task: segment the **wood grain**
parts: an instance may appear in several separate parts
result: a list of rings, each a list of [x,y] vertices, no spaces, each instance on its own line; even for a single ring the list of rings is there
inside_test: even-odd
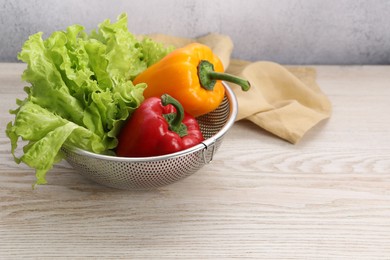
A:
[[[316,126],[296,145],[289,144],[245,121],[237,122],[225,138],[221,148],[211,163],[189,178],[169,186],[151,191],[126,191],[110,189],[91,182],[77,174],[66,162],[61,162],[48,175],[49,184],[33,190],[34,172],[26,166],[13,163],[9,142],[4,133],[5,125],[13,118],[7,111],[15,105],[15,98],[23,98],[23,82],[19,81],[24,65],[2,63],[0,67],[1,122],[0,141],[0,259],[162,259],[207,259],[235,258],[272,259],[390,259],[390,66],[358,66],[352,67],[316,66],[319,87],[331,98],[334,110],[332,117]]]

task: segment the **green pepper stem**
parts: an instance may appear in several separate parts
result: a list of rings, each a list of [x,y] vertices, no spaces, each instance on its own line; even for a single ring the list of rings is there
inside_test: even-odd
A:
[[[180,137],[187,135],[187,129],[185,125],[182,122],[184,118],[185,112],[184,114],[184,109],[180,102],[168,94],[163,94],[161,97],[161,102],[163,106],[166,106],[170,104],[174,106],[176,109],[176,113],[168,114],[169,115],[164,115],[167,121],[169,126],[169,130],[178,133]]]
[[[214,67],[213,64],[206,60],[201,60],[198,66],[198,75],[200,83],[203,88],[207,90],[211,90],[212,91],[216,83],[216,80],[221,80],[233,83],[239,85],[242,89],[244,91],[248,91],[250,88],[250,83],[249,81],[233,75],[214,71]]]

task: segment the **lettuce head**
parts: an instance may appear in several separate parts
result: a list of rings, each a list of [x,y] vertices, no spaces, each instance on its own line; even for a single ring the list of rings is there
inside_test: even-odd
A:
[[[23,162],[36,170],[36,184],[46,184],[46,173],[58,162],[64,157],[60,149],[65,145],[73,146],[96,153],[105,154],[110,154],[117,144],[117,135],[123,123],[142,102],[145,84],[134,85],[131,80],[148,67],[162,58],[172,50],[148,39],[138,40],[127,28],[128,23],[126,14],[121,14],[115,23],[106,20],[101,23],[96,30],[87,34],[83,26],[75,25],[70,26],[64,31],[57,31],[53,33],[46,39],[42,38],[43,33],[39,32],[30,36],[23,46],[17,58],[27,64],[27,68],[22,75],[22,79],[30,85],[24,88],[27,96],[24,100],[17,100],[17,108],[9,112],[15,116],[14,121],[7,124],[6,133],[11,142],[11,151],[17,163]],[[21,156],[15,155],[20,142],[24,143]]]

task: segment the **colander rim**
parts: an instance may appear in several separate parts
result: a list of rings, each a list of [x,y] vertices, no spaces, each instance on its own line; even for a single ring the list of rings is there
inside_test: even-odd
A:
[[[238,113],[238,105],[236,97],[232,89],[228,85],[228,84],[222,81],[225,89],[225,94],[229,102],[230,111],[228,117],[228,119],[223,127],[216,134],[205,140],[199,144],[187,149],[173,153],[158,156],[142,157],[123,157],[107,155],[102,154],[98,154],[75,147],[74,146],[64,145],[63,149],[70,151],[78,155],[98,159],[109,161],[128,162],[141,162],[160,161],[174,158],[182,156],[199,151],[213,145],[219,139],[231,128],[234,123]]]

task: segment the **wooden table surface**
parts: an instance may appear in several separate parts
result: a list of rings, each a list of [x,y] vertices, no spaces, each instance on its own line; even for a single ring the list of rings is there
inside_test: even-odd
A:
[[[20,79],[24,64],[4,64],[0,65],[1,130],[0,135],[0,259],[56,259],[61,257],[71,259],[97,258],[102,259],[158,259],[162,258],[193,259],[249,258],[260,259],[390,259],[390,66],[315,66],[318,73],[318,83],[334,105],[332,118],[317,125],[298,144],[293,145],[271,135],[248,122],[237,122],[225,138],[221,148],[215,156],[213,162],[195,174],[177,183],[152,191],[123,191],[103,187],[80,176],[64,161],[47,174],[49,183],[32,191],[31,184],[35,181],[34,171],[23,165],[16,165],[10,154],[10,144],[4,133],[6,124],[13,119],[8,110],[15,107],[15,98],[24,98],[23,83]]]

